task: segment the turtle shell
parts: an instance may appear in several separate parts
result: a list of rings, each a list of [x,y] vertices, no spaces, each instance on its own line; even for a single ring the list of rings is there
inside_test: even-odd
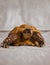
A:
[[[36,28],[34,26],[26,25],[28,24],[23,24],[21,25],[16,27],[10,31],[7,37],[3,42],[3,47],[6,48],[10,46],[10,45],[13,46],[24,46],[22,45],[27,46],[33,46],[42,47],[44,44],[44,40],[43,36],[42,36],[40,31]]]

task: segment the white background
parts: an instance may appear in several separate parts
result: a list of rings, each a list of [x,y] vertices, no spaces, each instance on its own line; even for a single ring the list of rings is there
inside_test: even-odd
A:
[[[13,28],[18,25],[25,23],[32,25],[40,29],[41,30],[50,30],[50,0],[0,0],[0,30],[9,30]]]

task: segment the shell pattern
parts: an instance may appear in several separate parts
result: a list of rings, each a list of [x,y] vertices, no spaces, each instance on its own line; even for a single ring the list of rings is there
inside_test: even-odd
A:
[[[6,40],[5,38],[2,44],[4,45],[1,47],[8,48],[10,46],[33,46],[42,47],[44,44],[44,39],[39,30],[33,26],[27,25],[28,24],[23,24],[21,25],[16,27],[12,30],[11,30],[6,38]]]

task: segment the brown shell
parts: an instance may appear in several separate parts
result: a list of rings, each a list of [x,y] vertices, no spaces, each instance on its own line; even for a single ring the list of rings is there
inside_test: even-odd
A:
[[[32,29],[33,33],[34,31],[39,32],[41,32],[33,26],[27,25],[28,24],[23,24],[20,26],[15,27],[12,31],[11,30],[9,34],[16,33],[20,31],[23,31],[25,29]]]
[[[44,40],[39,30],[33,26],[27,25],[28,24],[23,24],[21,25],[16,27],[12,30],[10,32],[8,35],[8,36],[3,42],[3,47],[7,48],[7,47],[11,45],[16,46],[22,46],[20,45],[29,46],[36,46],[40,47],[44,45]]]

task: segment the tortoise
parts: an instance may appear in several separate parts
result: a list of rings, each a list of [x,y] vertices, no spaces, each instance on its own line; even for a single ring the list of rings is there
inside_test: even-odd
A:
[[[2,44],[4,45],[1,47],[8,48],[10,46],[33,46],[42,47],[44,44],[44,40],[43,36],[42,36],[40,31],[35,27],[27,24],[23,24],[21,25],[16,27],[9,32],[8,36],[4,39]]]

